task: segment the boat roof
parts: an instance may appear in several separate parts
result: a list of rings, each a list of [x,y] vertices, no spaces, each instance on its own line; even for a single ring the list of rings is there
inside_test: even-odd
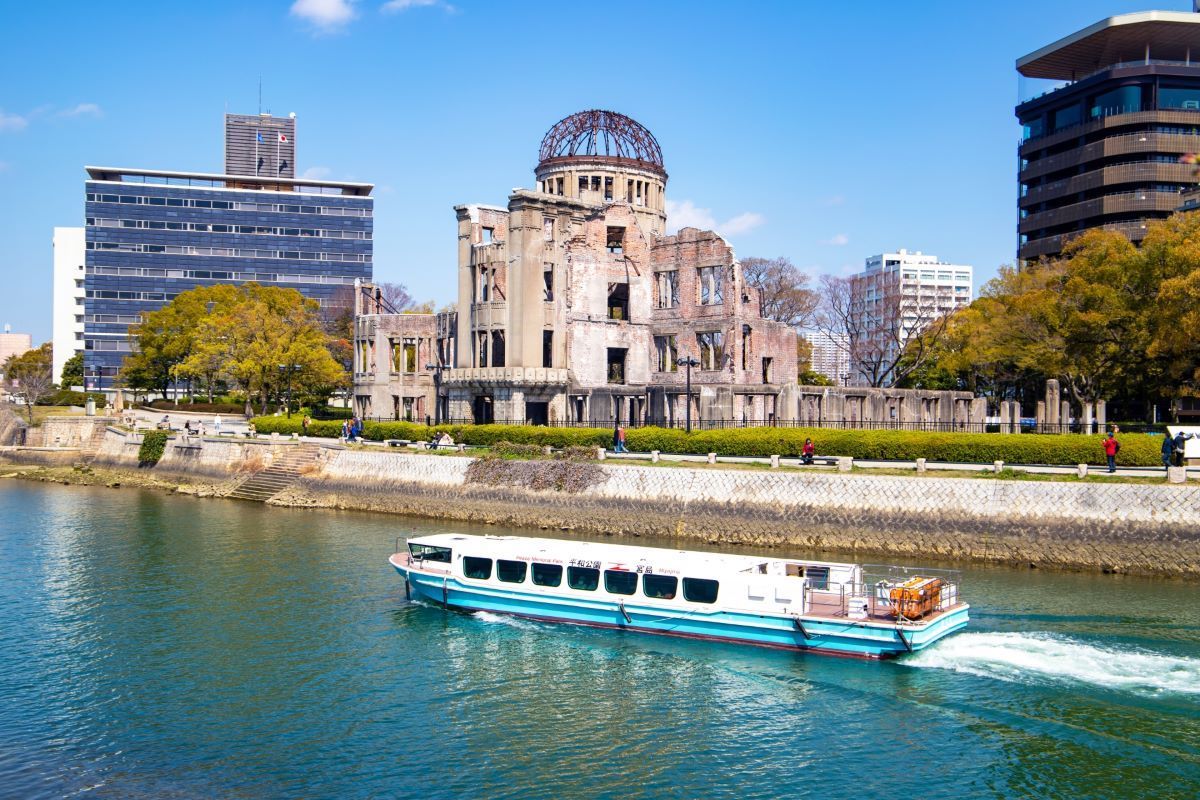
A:
[[[625,563],[651,562],[676,569],[689,568],[699,571],[742,571],[768,562],[789,562],[807,565],[849,568],[857,566],[851,563],[706,552],[631,545],[532,537],[446,533],[412,537],[407,540],[411,543],[445,547],[463,551],[465,555],[524,558],[536,560],[539,556],[560,561],[576,559],[596,560],[608,563]]]

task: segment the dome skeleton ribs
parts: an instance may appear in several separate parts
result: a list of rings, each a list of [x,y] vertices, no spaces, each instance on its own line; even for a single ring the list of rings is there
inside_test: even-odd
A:
[[[557,122],[546,134],[541,144],[539,159],[541,163],[567,158],[595,158],[639,162],[657,172],[664,172],[661,148],[649,130],[631,118],[615,112],[600,110],[588,110],[571,115]]]

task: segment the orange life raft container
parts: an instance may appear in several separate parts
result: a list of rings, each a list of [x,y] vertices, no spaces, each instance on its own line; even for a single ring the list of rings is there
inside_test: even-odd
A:
[[[940,604],[941,592],[945,582],[939,578],[914,577],[903,583],[890,589],[889,597],[895,615],[908,619],[918,619],[937,610]]]

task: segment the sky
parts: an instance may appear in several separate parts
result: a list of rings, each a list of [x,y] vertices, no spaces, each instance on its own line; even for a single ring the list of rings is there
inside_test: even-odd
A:
[[[0,322],[43,342],[51,336],[52,230],[83,224],[85,165],[221,172],[224,112],[253,113],[262,110],[297,115],[297,172],[309,177],[375,183],[374,279],[403,283],[417,299],[451,303],[456,288],[456,203],[504,204],[512,187],[531,187],[540,140],[556,120],[594,107],[625,113],[652,130],[664,153],[671,226],[713,227],[732,243],[738,256],[786,257],[811,275],[852,273],[870,255],[905,247],[974,266],[977,288],[1016,254],[1018,126],[1012,111],[1022,89],[1014,68],[1016,58],[1109,15],[1152,9],[1190,11],[1187,0],[1007,0],[1003,2],[772,2],[697,0],[575,2],[456,0],[303,0],[8,3],[0,6]]]

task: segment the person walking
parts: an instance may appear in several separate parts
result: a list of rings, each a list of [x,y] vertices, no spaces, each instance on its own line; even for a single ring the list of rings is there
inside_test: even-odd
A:
[[[1169,433],[1164,433],[1164,438],[1161,450],[1161,458],[1164,469],[1169,470],[1172,465],[1173,456],[1175,447],[1174,442]]]
[[[220,435],[221,433],[222,422],[220,414],[215,414],[213,423],[215,435]]]
[[[1115,459],[1120,448],[1120,444],[1116,439],[1113,432],[1109,432],[1107,436],[1103,441],[1102,445],[1105,451],[1109,473],[1115,473],[1116,469]]]
[[[311,421],[310,417],[306,414],[303,418],[302,423],[303,436],[308,437],[308,432]]]
[[[806,438],[805,442],[802,449],[802,462],[807,465],[812,465],[814,460],[815,450],[815,446],[811,438]]]
[[[343,420],[341,428],[341,438],[344,442],[349,440],[350,436],[350,420]]]
[[[618,426],[616,434],[616,444],[614,450],[617,453],[627,453],[629,452],[626,446],[626,432],[624,426]]]

